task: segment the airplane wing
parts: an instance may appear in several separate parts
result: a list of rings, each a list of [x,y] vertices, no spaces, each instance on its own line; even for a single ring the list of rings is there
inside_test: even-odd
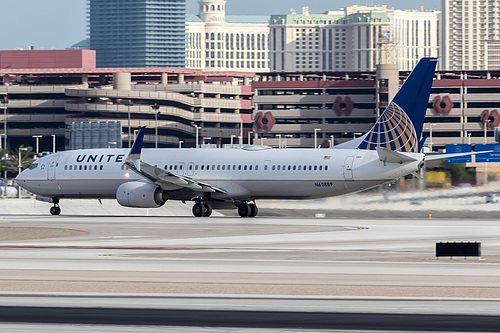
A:
[[[227,193],[223,190],[206,183],[200,182],[188,177],[174,174],[145,162],[140,159],[141,155],[145,126],[140,129],[140,130],[132,148],[124,163],[127,166],[133,171],[156,184],[160,186],[164,190],[178,190],[184,188],[199,192],[205,192],[214,193],[216,192],[225,194]]]

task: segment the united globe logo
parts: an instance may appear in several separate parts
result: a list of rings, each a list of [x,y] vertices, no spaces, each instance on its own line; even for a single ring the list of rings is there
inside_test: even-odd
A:
[[[415,129],[413,123],[403,109],[392,101],[390,104],[379,118],[376,123],[364,139],[358,148],[360,149],[375,150],[377,146],[383,147],[389,149],[400,152],[418,152],[418,146]]]

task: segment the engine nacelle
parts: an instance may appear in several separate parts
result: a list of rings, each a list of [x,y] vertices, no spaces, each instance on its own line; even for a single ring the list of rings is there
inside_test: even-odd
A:
[[[125,183],[119,186],[116,193],[116,198],[119,204],[126,207],[143,208],[157,208],[163,206],[167,200],[166,194],[161,188],[154,184],[141,182],[128,182],[130,183]]]

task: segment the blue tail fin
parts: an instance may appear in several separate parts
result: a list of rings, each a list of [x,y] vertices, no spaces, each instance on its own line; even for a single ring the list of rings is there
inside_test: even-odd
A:
[[[374,150],[379,146],[396,151],[405,152],[419,152],[421,148],[420,145],[422,130],[432,85],[435,69],[437,62],[437,58],[422,58],[411,73],[389,105],[382,114],[369,132],[363,136],[363,140],[357,148],[361,149]]]

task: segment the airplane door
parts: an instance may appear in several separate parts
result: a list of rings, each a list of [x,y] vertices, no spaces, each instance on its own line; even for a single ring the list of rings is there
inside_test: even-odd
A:
[[[194,164],[195,163],[191,162],[188,164],[187,171],[187,175],[191,177],[192,176],[194,175]]]
[[[178,163],[177,168],[177,175],[179,175],[183,176],[185,171],[184,169],[185,167],[185,163]]]
[[[345,180],[353,180],[353,168],[354,156],[347,156],[345,160],[344,167],[344,176]]]
[[[48,163],[48,167],[47,172],[48,172],[47,177],[48,180],[55,180],[56,178],[56,173],[55,173],[57,165],[57,162],[59,158],[59,155],[54,155],[56,156],[52,156]]]

